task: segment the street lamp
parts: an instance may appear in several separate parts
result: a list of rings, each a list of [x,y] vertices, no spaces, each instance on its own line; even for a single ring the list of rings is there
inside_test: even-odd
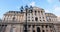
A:
[[[21,14],[22,13],[24,9],[22,5],[20,9],[21,10]]]
[[[25,8],[26,12],[26,22],[24,26],[25,28],[24,32],[28,32],[28,31],[27,27],[28,29],[27,25],[28,27],[27,20],[27,13],[32,13],[33,8],[31,7],[33,6],[30,6],[30,10],[28,11],[29,8],[26,4]]]
[[[28,32],[27,25],[27,14],[28,6],[26,4],[25,8],[26,12],[26,22],[24,26],[25,26],[25,28],[24,32]]]

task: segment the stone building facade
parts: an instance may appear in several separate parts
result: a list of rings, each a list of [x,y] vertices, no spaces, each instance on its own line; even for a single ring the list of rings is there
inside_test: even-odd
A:
[[[45,13],[45,10],[43,9],[38,7],[34,7],[30,6],[31,7],[26,7],[28,8],[27,11],[27,28],[28,32],[60,32],[60,25],[58,21],[57,20],[57,16],[52,13]],[[0,23],[0,32],[25,32],[25,28],[26,20],[26,12],[25,8],[22,7],[21,11],[10,11],[5,13],[3,17],[1,22]]]

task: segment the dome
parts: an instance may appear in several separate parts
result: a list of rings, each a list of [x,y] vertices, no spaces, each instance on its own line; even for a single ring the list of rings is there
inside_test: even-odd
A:
[[[43,9],[36,6],[34,6],[33,9],[41,9],[41,10]]]
[[[37,10],[45,12],[43,8],[41,8],[34,6],[33,9],[39,11]]]

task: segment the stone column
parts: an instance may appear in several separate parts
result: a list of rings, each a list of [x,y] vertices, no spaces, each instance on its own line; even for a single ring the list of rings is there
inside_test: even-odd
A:
[[[16,32],[20,32],[20,25],[18,25],[20,24],[16,25]]]
[[[46,26],[44,24],[44,31],[46,32]]]
[[[6,25],[4,25],[1,32],[4,32],[6,27],[4,26]]]
[[[32,32],[32,28],[33,29],[31,24],[30,32]]]
[[[5,32],[10,32],[11,31],[10,28],[11,30],[11,25],[7,25]]]
[[[37,27],[35,25],[35,32],[37,32]]]
[[[3,32],[4,26],[1,27],[1,32]]]
[[[58,32],[59,30],[58,31],[58,26],[56,25],[54,25],[54,32]]]
[[[41,32],[42,32],[42,26],[40,26],[40,28]]]
[[[20,25],[20,32],[24,32],[24,28],[23,25]]]
[[[48,28],[48,32],[51,32],[50,29],[49,25]]]

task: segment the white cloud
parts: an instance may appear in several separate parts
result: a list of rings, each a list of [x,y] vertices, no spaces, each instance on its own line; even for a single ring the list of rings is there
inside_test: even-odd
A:
[[[52,13],[58,16],[60,16],[60,6],[56,5],[55,4],[52,8],[51,6],[51,9],[45,9],[45,12]]]
[[[45,9],[45,12],[51,12],[47,9]]]
[[[60,7],[59,6],[55,6],[54,9],[56,11],[60,11]]]
[[[54,1],[52,0],[46,0],[49,2],[47,3],[52,3]]]
[[[31,2],[30,5],[35,6],[35,2]]]
[[[60,16],[60,6],[54,6],[53,9],[53,13],[57,15],[58,16]]]

